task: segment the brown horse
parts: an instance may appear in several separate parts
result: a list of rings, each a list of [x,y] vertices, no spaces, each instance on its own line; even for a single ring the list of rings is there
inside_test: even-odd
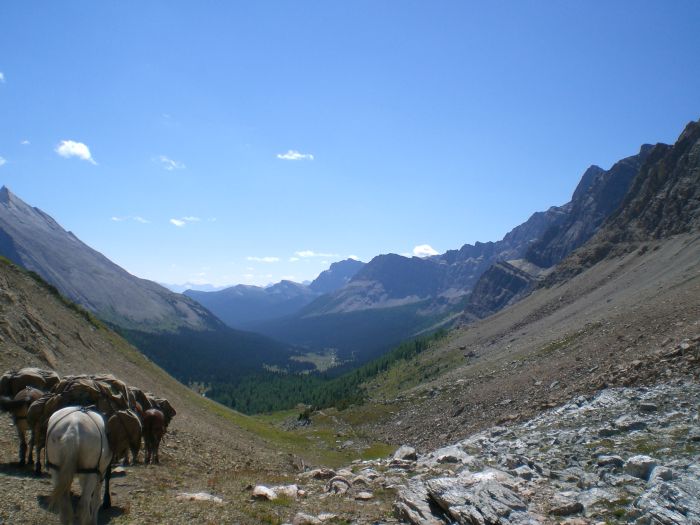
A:
[[[153,408],[145,411],[143,417],[143,431],[145,446],[145,463],[148,464],[152,462],[159,465],[159,446],[167,427],[166,422],[166,418],[161,410]]]
[[[132,455],[134,464],[136,464],[141,444],[142,432],[142,425],[139,417],[133,410],[119,410],[110,417],[107,422],[107,431],[110,447],[113,452],[113,463],[117,463],[122,458],[124,458],[124,464],[128,466],[129,462],[128,454],[130,450]]]
[[[18,392],[13,398],[0,396],[0,409],[11,413],[17,431],[19,442],[19,465],[25,465],[26,462],[27,448],[26,434],[30,429],[27,419],[27,415],[30,405],[42,396],[44,392],[32,387],[26,387]],[[33,434],[29,449],[29,463],[33,463]]]

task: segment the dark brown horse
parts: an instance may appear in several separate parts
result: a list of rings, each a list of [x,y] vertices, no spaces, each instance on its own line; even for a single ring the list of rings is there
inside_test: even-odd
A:
[[[141,420],[137,414],[131,410],[120,410],[111,415],[107,422],[107,431],[110,447],[113,453],[113,463],[117,463],[123,457],[125,466],[129,464],[129,452],[130,450],[133,458],[133,463],[136,464],[141,444],[142,432],[142,425]]]
[[[10,397],[0,396],[0,407],[3,411],[10,412],[13,418],[13,422],[17,431],[19,442],[19,465],[25,465],[27,458],[27,445],[26,434],[30,429],[27,419],[28,410],[31,404],[42,396],[44,392],[32,387],[26,387],[18,392],[14,397]],[[33,434],[29,448],[29,463],[33,463]]]
[[[152,463],[159,464],[159,446],[167,427],[166,423],[166,419],[162,411],[154,408],[145,411],[143,417],[143,432],[145,447],[145,464]]]

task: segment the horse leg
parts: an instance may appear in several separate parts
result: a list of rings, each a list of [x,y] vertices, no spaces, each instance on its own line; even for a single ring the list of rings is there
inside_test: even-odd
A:
[[[78,506],[78,518],[80,525],[90,525],[95,522],[93,518],[97,516],[97,504],[99,500],[99,491],[98,487],[99,481],[99,475],[95,474],[80,474],[81,495]],[[95,500],[97,496],[97,502]]]
[[[155,441],[154,450],[155,448],[154,455],[154,462],[155,464],[159,464],[159,449],[161,440],[161,436],[156,436]]]
[[[139,442],[133,446],[131,447],[130,447],[132,455],[132,465],[137,465],[138,463],[138,456],[140,448],[140,439]]]
[[[34,460],[33,458],[35,442],[34,437],[34,433],[35,432],[31,431],[30,436],[30,438],[28,446],[29,451],[29,455],[27,463],[30,465],[34,464]]]
[[[36,476],[41,476],[42,472],[41,462],[40,458],[41,452],[41,448],[37,445],[36,456],[35,469],[34,471]]]
[[[144,438],[145,448],[144,452],[145,456],[145,464],[150,464],[151,460],[152,450],[152,444],[150,436],[147,436]]]
[[[26,463],[27,444],[24,433],[19,424],[15,421],[16,428],[20,445],[19,446],[19,465],[23,467]]]
[[[104,492],[103,503],[102,508],[106,510],[107,509],[111,508],[111,502],[110,483],[112,472],[111,463],[107,468],[105,475],[105,487]]]
[[[71,491],[67,490],[60,495],[57,502],[55,501],[59,508],[59,512],[61,523],[63,525],[73,525],[73,511],[71,499]],[[54,488],[57,486],[59,475],[59,470],[52,470],[51,475]]]

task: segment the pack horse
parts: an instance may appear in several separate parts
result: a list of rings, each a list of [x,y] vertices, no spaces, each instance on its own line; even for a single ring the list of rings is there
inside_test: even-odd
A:
[[[97,516],[100,505],[101,486],[108,473],[112,459],[112,453],[107,436],[104,416],[93,409],[81,407],[67,407],[54,412],[49,421],[46,442],[46,464],[51,473],[53,488],[51,502],[53,506],[58,506],[62,524],[73,524],[73,511],[70,495],[73,478],[78,475],[81,487],[81,495],[78,506],[78,518],[82,525],[97,524]],[[105,501],[110,491],[107,484],[105,492]]]

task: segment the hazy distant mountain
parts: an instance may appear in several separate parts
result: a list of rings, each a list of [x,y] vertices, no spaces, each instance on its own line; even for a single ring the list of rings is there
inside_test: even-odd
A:
[[[320,295],[334,291],[346,285],[355,274],[364,266],[363,262],[351,259],[334,263],[314,280],[307,285],[285,280],[267,287],[244,285],[238,285],[217,291],[187,290],[185,294],[200,303],[216,315],[228,325],[235,328],[250,328],[261,322],[294,314],[310,303]]]
[[[199,291],[212,292],[222,290],[226,288],[226,286],[216,286],[209,284],[198,284],[187,282],[183,284],[175,284],[163,283],[159,282],[160,285],[168,289],[173,292],[178,293],[183,293],[188,290],[195,290]]]
[[[69,298],[120,330],[128,339],[170,372],[184,380],[230,380],[248,371],[261,369],[263,363],[281,366],[291,365],[287,359],[293,350],[288,344],[279,343],[257,334],[236,331],[228,327],[199,303],[186,296],[174,293],[153,282],[133,276],[62,228],[57,222],[44,212],[27,204],[4,187],[0,191],[0,254],[26,269],[35,272]]]
[[[319,295],[305,285],[284,280],[279,283],[265,288],[256,286],[244,285],[238,285],[218,291],[211,292],[191,290],[186,291],[185,295],[195,300],[213,312],[230,327],[244,328],[252,322],[285,316],[296,312]]]

